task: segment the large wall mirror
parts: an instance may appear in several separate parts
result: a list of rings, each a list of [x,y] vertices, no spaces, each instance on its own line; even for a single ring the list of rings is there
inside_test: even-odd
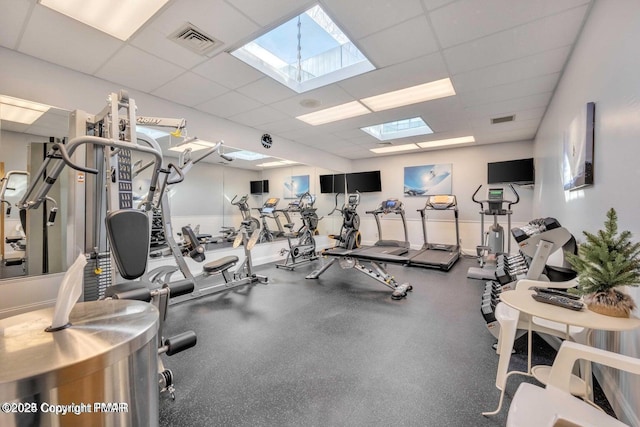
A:
[[[54,186],[42,208],[31,212],[21,219],[19,210],[16,205],[22,198],[29,182],[29,172],[38,169],[52,142],[66,137],[68,133],[69,112],[58,108],[0,95],[0,175],[2,179],[0,227],[1,248],[0,279],[60,272],[66,269],[62,248],[65,244],[62,240],[63,231],[66,227],[66,207],[63,178]]]

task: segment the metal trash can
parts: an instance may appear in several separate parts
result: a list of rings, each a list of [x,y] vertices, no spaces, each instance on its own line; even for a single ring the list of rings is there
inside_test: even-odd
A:
[[[75,304],[70,316],[71,327],[54,332],[44,331],[51,323],[53,308],[43,309],[0,320],[0,426],[154,426],[158,424],[159,403],[157,353],[158,312],[152,305],[144,302],[123,300],[107,300]]]

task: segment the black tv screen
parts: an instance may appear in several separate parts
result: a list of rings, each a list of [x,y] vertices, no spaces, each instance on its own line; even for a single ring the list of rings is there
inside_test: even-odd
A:
[[[357,192],[377,192],[381,191],[381,182],[380,171],[371,171],[367,172],[351,173],[346,175],[347,191],[350,193]]]
[[[488,163],[488,184],[512,183],[525,184],[533,184],[535,179],[534,162],[534,158],[526,158],[528,159],[523,159],[499,162]]]
[[[259,194],[268,193],[269,191],[269,181],[267,180],[261,180],[259,181],[250,181],[250,193],[253,194]]]
[[[320,185],[321,193],[345,193],[345,174],[331,174],[329,175],[320,175]]]

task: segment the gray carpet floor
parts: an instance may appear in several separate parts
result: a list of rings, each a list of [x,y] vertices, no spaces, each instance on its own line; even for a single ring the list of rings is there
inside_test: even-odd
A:
[[[475,260],[461,259],[449,272],[389,265],[389,270],[399,282],[411,282],[414,290],[403,300],[391,300],[389,288],[352,269],[343,270],[336,264],[316,281],[305,278],[321,261],[299,267],[293,272],[278,269],[272,264],[259,267],[257,272],[269,277],[270,283],[204,297],[171,306],[165,336],[191,329],[198,334],[198,346],[163,360],[175,375],[176,397],[173,401],[165,393],[160,398],[160,424],[164,426],[504,426],[510,399],[523,377],[515,376],[509,380],[504,408],[499,415],[487,418],[480,413],[496,409],[499,394],[494,384],[498,358],[491,346],[496,340],[488,331],[479,309],[484,282],[466,278],[467,268],[475,265]],[[549,363],[554,353],[542,340],[536,339],[534,352]],[[526,357],[526,345],[519,345],[513,363],[521,363]]]

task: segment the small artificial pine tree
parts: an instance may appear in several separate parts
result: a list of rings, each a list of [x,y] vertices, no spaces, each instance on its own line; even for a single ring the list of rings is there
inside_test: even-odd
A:
[[[640,243],[631,242],[632,234],[628,231],[624,231],[618,234],[617,217],[616,211],[612,208],[608,211],[604,230],[600,230],[595,234],[583,231],[587,241],[579,246],[578,255],[567,253],[567,260],[578,274],[578,287],[575,292],[581,295],[616,292],[607,302],[611,303],[622,298],[622,294],[612,289],[618,286],[638,286],[640,279]]]

